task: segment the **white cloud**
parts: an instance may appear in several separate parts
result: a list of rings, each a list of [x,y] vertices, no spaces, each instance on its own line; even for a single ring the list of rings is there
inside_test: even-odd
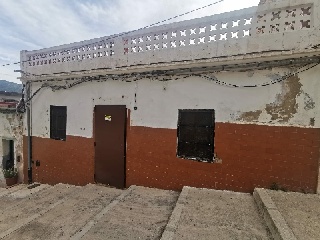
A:
[[[14,70],[16,70],[20,68],[16,65],[9,65],[11,66],[1,67],[0,68],[0,79],[2,80],[6,80],[18,83],[20,83],[20,80],[16,79],[21,75],[19,73],[15,73]],[[0,90],[1,92],[1,88]]]
[[[0,32],[2,33],[0,37],[0,65],[10,62],[14,62],[19,61],[20,54],[20,50],[32,50],[99,37],[136,29],[180,14],[214,2],[214,0],[200,0],[196,1],[192,0],[113,0],[41,0],[17,0],[13,1],[7,0],[2,0],[0,3]],[[226,1],[176,19],[176,21],[195,18],[257,5],[260,0],[249,0],[245,1],[233,0],[224,0]],[[13,73],[13,69],[17,69],[18,66],[4,67],[0,67],[0,78],[18,82],[13,76],[18,76],[18,74]]]

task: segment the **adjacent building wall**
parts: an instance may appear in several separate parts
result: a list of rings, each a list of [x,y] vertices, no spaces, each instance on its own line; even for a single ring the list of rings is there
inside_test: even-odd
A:
[[[2,101],[6,99],[8,99],[18,101],[21,99],[21,94],[14,92],[8,92],[0,91],[0,101]]]
[[[255,187],[270,187],[273,183],[291,190],[315,192],[317,187],[319,164],[320,132],[319,104],[320,100],[317,91],[319,87],[318,74],[320,66],[287,79],[283,82],[260,88],[233,88],[219,85],[213,81],[197,77],[173,77],[168,81],[159,81],[163,78],[144,79],[128,82],[119,80],[97,81],[80,84],[73,88],[66,90],[53,91],[48,88],[42,89],[32,100],[32,110],[33,160],[41,162],[39,167],[34,166],[34,181],[53,183],[63,182],[82,185],[94,181],[93,111],[94,105],[126,105],[130,112],[130,122],[127,132],[127,187],[133,184],[179,190],[184,185],[250,192]],[[217,162],[211,164],[176,158],[178,109],[215,109],[216,116],[215,139],[215,151]],[[230,83],[243,85],[268,82],[296,69],[283,68],[255,71],[207,73],[205,75]],[[50,139],[50,105],[67,106],[67,141],[61,141]],[[42,83],[32,83],[33,92],[37,90]],[[63,81],[49,83],[63,85],[70,82]]]
[[[19,172],[19,182],[23,181],[24,176],[23,175],[23,148],[22,144],[23,134],[23,115],[16,113],[15,109],[0,109],[0,152],[1,168],[2,166],[2,160],[3,156],[7,155],[6,150],[8,147],[8,140],[14,140],[14,152],[15,166]],[[2,170],[0,174],[2,175]]]

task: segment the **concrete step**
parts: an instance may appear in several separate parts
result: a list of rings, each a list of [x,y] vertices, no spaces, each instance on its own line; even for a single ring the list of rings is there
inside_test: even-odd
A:
[[[64,192],[74,188],[74,186],[72,186],[61,184],[55,186],[55,187],[46,184],[42,184],[38,187],[31,189],[27,189],[28,185],[22,185],[19,189],[6,195],[1,198],[1,205],[0,212],[2,215],[7,213],[15,209],[23,209],[29,206],[33,206],[37,203],[41,204],[49,199],[52,199],[53,195],[57,195],[59,192],[64,193]]]
[[[26,198],[21,198],[21,194],[19,198],[17,198],[13,195],[7,195],[1,198],[0,230],[0,239],[5,238],[7,239],[8,235],[16,231],[30,222],[37,218],[41,216],[56,206],[62,203],[64,199],[81,187],[74,186],[62,184],[57,185],[48,187],[47,188],[30,195],[26,194]]]
[[[36,194],[36,193],[41,191],[52,186],[48,185],[49,184],[39,184],[35,183],[35,184],[28,185],[24,185],[26,186],[22,188],[17,191],[15,191],[9,194],[8,196],[16,199],[20,199],[27,198],[32,195]]]
[[[114,207],[104,214],[94,226],[84,234],[81,239],[85,239],[89,240],[94,239],[106,239],[110,240],[115,239],[160,239],[163,229],[166,225],[170,216],[178,196],[178,192],[164,190],[147,188],[143,187],[131,186],[117,203]]]
[[[60,204],[56,206],[45,214],[28,223],[5,239],[68,239],[82,229],[85,224],[97,214],[115,198],[123,192],[122,190],[114,189],[90,184],[84,187],[77,188]]]
[[[280,239],[284,240],[305,239],[320,239],[320,195],[293,193],[287,193],[262,189],[256,189],[253,195],[233,192],[184,187],[181,193],[170,191],[133,186],[126,190],[122,190],[90,184],[83,187],[60,184],[53,186],[43,184],[29,190],[27,185],[20,185],[0,190],[0,239],[70,239],[74,240],[83,239],[160,239],[165,240],[178,239]]]
[[[0,198],[14,192],[27,187],[27,185],[23,184],[19,184],[11,187],[4,188],[0,188]]]
[[[207,189],[200,189],[188,187],[184,187],[179,197],[178,201],[162,236],[161,240],[182,239],[270,239],[269,235],[262,219],[258,214],[258,210],[254,202],[253,197],[249,194]]]
[[[13,209],[16,208],[20,208],[26,206],[30,200],[29,196],[32,197],[36,197],[37,195],[35,191],[36,189],[39,192],[45,189],[51,187],[48,185],[42,185],[34,189],[27,189],[28,185],[21,185],[20,188],[16,188],[15,191],[10,192],[8,193],[4,196],[0,198],[1,199],[1,203],[0,214],[5,214],[9,212]],[[45,196],[50,194],[50,191],[44,191],[43,197],[44,196],[45,198]],[[32,192],[34,192],[33,196]],[[32,190],[34,191],[29,191]]]
[[[320,239],[320,196],[316,194],[306,194],[291,192],[276,191],[264,189],[255,189],[254,194],[254,198],[259,208],[259,212],[264,219],[274,239],[285,240],[293,240],[297,239],[301,240],[310,239]]]

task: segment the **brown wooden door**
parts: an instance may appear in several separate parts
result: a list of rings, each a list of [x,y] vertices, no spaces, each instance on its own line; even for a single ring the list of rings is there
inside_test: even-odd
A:
[[[126,105],[96,105],[95,108],[94,120],[95,140],[95,182],[105,184],[119,188],[125,188],[125,165],[126,143]]]

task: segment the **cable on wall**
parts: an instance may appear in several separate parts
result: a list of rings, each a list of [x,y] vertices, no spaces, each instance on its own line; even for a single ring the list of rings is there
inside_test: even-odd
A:
[[[299,70],[293,73],[289,73],[274,80],[269,82],[266,82],[261,84],[247,85],[242,85],[232,84],[222,81],[221,81],[216,78],[210,77],[205,75],[197,74],[193,74],[193,76],[197,76],[214,82],[220,85],[236,88],[252,88],[269,86],[274,84],[279,83],[293,76],[306,71],[320,65],[320,63],[316,63],[312,65],[308,67],[306,67],[310,64],[302,66]]]
[[[320,62],[311,65],[308,64],[301,67],[296,71],[292,73],[289,73],[274,80],[260,84],[248,85],[240,85],[228,83],[217,79],[216,77],[212,77],[204,74],[190,74],[183,76],[175,74],[169,74],[165,71],[156,71],[149,73],[139,73],[123,75],[122,76],[116,75],[103,75],[88,77],[84,77],[79,79],[72,83],[63,85],[50,85],[49,82],[54,80],[46,81],[48,80],[40,80],[37,82],[45,82],[24,102],[26,103],[30,102],[43,88],[49,88],[53,91],[66,90],[87,82],[103,82],[113,80],[129,82],[135,82],[139,80],[147,78],[148,79],[162,81],[172,81],[184,79],[188,78],[193,76],[205,79],[213,82],[216,84],[227,87],[238,88],[256,88],[269,86],[278,83],[280,83],[295,75],[309,70],[319,65],[320,65]],[[76,80],[74,79],[68,79],[71,80]]]
[[[303,63],[307,65],[308,64],[315,63],[315,59],[316,60],[318,60],[316,62],[320,62],[320,55],[316,55],[306,60],[302,61],[301,58],[295,59],[291,59],[276,61],[272,61],[266,62],[267,66],[267,67],[278,66],[279,64],[282,66],[284,66],[280,64],[283,62],[289,62],[290,64],[294,64],[299,63],[303,64]],[[26,72],[23,72],[27,77],[30,76],[37,78],[35,77],[49,78],[55,76],[61,77],[61,74],[74,74],[81,73],[85,72],[80,70],[78,71],[73,71],[56,73],[46,74],[34,74]],[[88,69],[84,71],[87,72],[99,70],[104,70],[102,69]],[[256,62],[251,64],[257,64],[257,67],[262,66],[264,66],[260,64],[262,63]],[[167,62],[167,64],[178,63],[174,61],[170,61],[172,62]],[[225,71],[225,67],[229,67],[227,65],[225,66],[221,66],[223,71],[224,69]],[[40,81],[42,80],[33,80],[33,82]],[[169,72],[170,72],[170,70],[166,70]]]

